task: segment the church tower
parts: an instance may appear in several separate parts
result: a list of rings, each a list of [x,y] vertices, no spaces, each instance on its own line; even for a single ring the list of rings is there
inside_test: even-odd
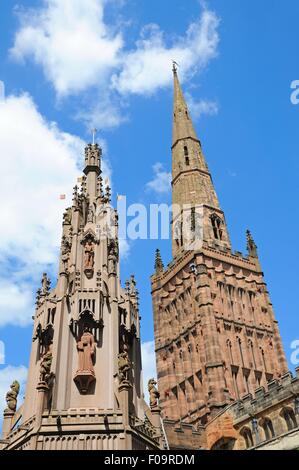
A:
[[[81,188],[75,187],[72,206],[64,213],[58,278],[57,285],[52,289],[47,274],[43,275],[41,287],[37,294],[31,353],[25,401],[20,408],[16,408],[17,384],[6,396],[8,407],[5,411],[1,447],[7,449],[72,450],[76,449],[91,450],[151,449],[159,448],[161,439],[160,428],[160,411],[157,401],[152,400],[150,408],[146,405],[143,394],[138,293],[134,277],[127,281],[124,289],[120,286],[118,229],[118,214],[110,205],[111,191],[108,185],[104,188],[101,173],[101,150],[97,144],[89,144],[85,150],[84,174],[81,179]],[[151,383],[152,396],[158,393]]]
[[[165,269],[160,252],[156,253],[155,272],[151,279],[154,320],[156,358],[158,374],[158,384],[162,414],[167,432],[167,422],[171,429],[184,423],[189,424],[195,429],[205,426],[221,409],[262,386],[266,388],[269,381],[277,379],[287,372],[287,364],[277,323],[258,257],[257,248],[251,233],[247,232],[247,255],[232,250],[224,214],[220,206],[203,152],[201,143],[195,131],[179,81],[177,70],[174,65],[174,96],[172,162],[172,196],[173,200],[172,241],[173,260]]]

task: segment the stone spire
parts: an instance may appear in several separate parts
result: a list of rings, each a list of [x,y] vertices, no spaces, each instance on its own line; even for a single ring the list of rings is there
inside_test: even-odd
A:
[[[80,179],[81,189],[75,186],[72,206],[65,210],[63,219],[58,281],[52,289],[48,276],[44,273],[37,297],[25,400],[22,410],[22,424],[29,426],[25,436],[20,428],[16,432],[15,425],[21,416],[19,411],[8,410],[4,417],[5,423],[2,436],[6,440],[4,448],[21,448],[46,450],[61,449],[68,442],[69,449],[96,450],[109,449],[153,449],[159,447],[160,441],[157,435],[156,413],[149,413],[142,391],[142,378],[139,301],[135,278],[130,278],[128,293],[122,288],[120,281],[118,225],[118,213],[110,204],[111,192],[108,182],[104,195],[101,174],[101,148],[94,142],[86,146],[84,174]],[[151,422],[148,431],[144,432],[149,418]],[[51,443],[48,437],[50,425]]]
[[[173,69],[174,79],[174,100],[173,123],[172,166],[172,201],[174,206],[172,227],[173,233],[173,257],[181,254],[182,250],[195,244],[189,242],[191,236],[186,234],[191,231],[197,234],[195,241],[205,242],[212,244],[216,241],[229,249],[230,244],[224,217],[216,194],[211,176],[202,150],[201,143],[197,136],[179,80],[175,63]],[[198,222],[198,226],[194,228],[195,218]]]
[[[247,248],[249,256],[252,257],[257,258],[258,256],[257,249],[257,245],[256,245],[251,233],[250,230],[248,230],[246,231],[247,241]]]
[[[163,272],[164,268],[163,262],[161,256],[160,250],[158,249],[156,250],[155,265],[155,270],[156,274],[159,274]]]
[[[190,116],[187,104],[184,97],[178,77],[177,69],[174,63],[173,67],[174,81],[174,110],[173,133],[173,146],[180,140],[187,138],[191,138],[199,143],[199,141]]]
[[[92,144],[88,144],[85,150],[85,166],[83,171],[86,176],[86,189],[89,196],[93,199],[97,197],[98,189],[98,178],[101,174],[101,162],[102,150],[97,143]]]

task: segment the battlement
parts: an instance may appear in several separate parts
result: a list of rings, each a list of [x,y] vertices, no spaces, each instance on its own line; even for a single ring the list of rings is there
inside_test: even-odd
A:
[[[241,399],[230,406],[230,411],[234,413],[236,417],[240,418],[246,415],[255,415],[264,410],[289,398],[299,396],[299,367],[297,367],[295,376],[290,372],[286,373],[278,380],[272,380],[267,384],[267,388],[261,387],[255,390],[254,394],[248,394],[242,397]]]

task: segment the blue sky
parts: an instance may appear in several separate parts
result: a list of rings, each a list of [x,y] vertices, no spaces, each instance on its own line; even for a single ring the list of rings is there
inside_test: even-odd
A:
[[[117,193],[127,196],[128,203],[170,202],[170,192],[167,186],[171,164],[172,87],[171,58],[181,63],[179,71],[222,207],[225,212],[234,249],[245,252],[245,230],[250,227],[256,241],[289,361],[292,341],[299,339],[298,319],[299,301],[297,293],[298,275],[298,141],[299,107],[290,103],[291,82],[299,78],[297,45],[299,40],[298,20],[299,6],[297,0],[219,0],[204,2],[193,0],[69,0],[27,1],[2,0],[0,6],[0,79],[5,85],[5,97],[0,103],[0,153],[2,172],[0,198],[2,227],[0,241],[0,338],[6,345],[6,364],[0,367],[2,395],[13,373],[24,380],[31,345],[33,302],[42,272],[47,269],[55,283],[62,214],[65,203],[59,200],[59,194],[65,193],[69,199],[83,159],[82,149],[90,134],[89,130],[93,125],[101,129],[99,137],[104,149],[105,171],[111,178],[115,199]],[[140,292],[143,342],[153,342],[152,314],[149,278],[153,271],[155,248],[160,247],[165,264],[171,260],[170,241],[138,240],[129,243],[122,259],[121,276],[123,282],[131,273],[135,273]],[[148,370],[153,347],[147,344],[145,364]]]

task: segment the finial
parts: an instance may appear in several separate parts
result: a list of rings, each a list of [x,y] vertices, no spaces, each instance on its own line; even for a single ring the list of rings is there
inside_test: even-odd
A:
[[[257,245],[256,245],[251,233],[250,230],[248,230],[246,231],[247,239],[247,248],[249,256],[257,258],[258,257],[257,250]]]
[[[107,185],[106,188],[106,199],[109,204],[111,201],[111,189],[109,185]]]
[[[47,296],[49,294],[51,285],[51,282],[46,273],[43,273],[41,284],[42,284],[41,291],[41,296]]]
[[[156,274],[160,274],[163,273],[164,269],[164,265],[162,260],[160,251],[158,248],[156,251],[155,264],[155,268]]]
[[[135,293],[136,295],[136,283],[135,276],[132,274],[130,278],[130,293],[134,295]]]

